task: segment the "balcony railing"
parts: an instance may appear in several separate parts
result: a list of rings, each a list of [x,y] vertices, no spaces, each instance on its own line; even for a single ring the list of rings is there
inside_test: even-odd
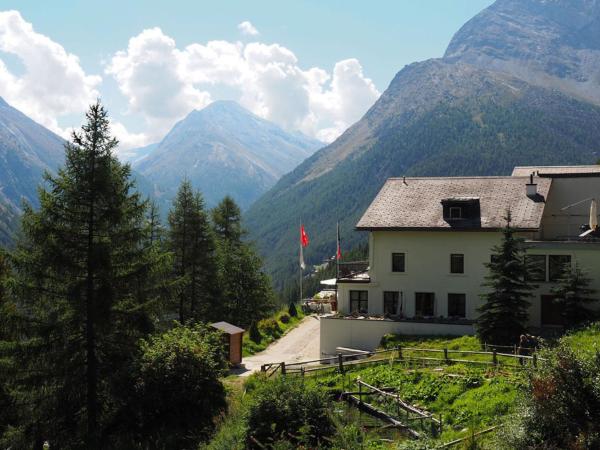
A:
[[[366,272],[369,266],[369,261],[356,261],[354,262],[339,262],[338,265],[339,274],[339,278],[345,278],[350,277],[356,274]]]

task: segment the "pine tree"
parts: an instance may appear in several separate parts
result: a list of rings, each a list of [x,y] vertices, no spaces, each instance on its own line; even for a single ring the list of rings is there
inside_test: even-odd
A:
[[[226,197],[212,210],[213,225],[217,236],[220,270],[222,306],[222,320],[227,320],[237,325],[245,327],[267,316],[274,306],[274,298],[269,277],[264,273],[262,261],[250,243],[246,243],[241,239],[245,234],[241,224],[241,213],[239,208],[230,197]]]
[[[557,285],[552,289],[552,293],[557,297],[553,300],[561,305],[561,315],[563,319],[563,324],[565,328],[571,328],[594,318],[594,313],[585,306],[598,300],[591,297],[596,291],[589,287],[591,280],[577,262],[572,268],[569,263],[565,268],[561,276],[557,281]]]
[[[119,396],[127,383],[129,370],[136,353],[138,340],[152,331],[160,307],[158,282],[164,269],[165,256],[152,245],[146,218],[147,205],[134,190],[129,166],[121,164],[113,154],[117,141],[111,137],[107,113],[98,101],[86,114],[86,122],[65,146],[66,163],[56,176],[45,175],[47,190],[39,189],[40,207],[37,211],[27,207],[22,218],[22,235],[12,256],[15,273],[15,290],[17,310],[12,319],[19,332],[19,339],[13,356],[19,369],[14,380],[16,398],[21,405],[30,405],[22,413],[21,433],[23,440],[19,447],[41,448],[41,442],[51,437],[57,447],[97,449],[108,446],[111,430],[122,406]]]
[[[214,316],[217,305],[218,293],[218,271],[215,238],[208,217],[201,194],[193,191],[191,184],[187,179],[181,185],[168,218],[169,226],[168,246],[174,257],[173,273],[176,280],[178,295],[178,310],[179,320],[182,324],[189,320],[211,321]]]
[[[527,281],[529,270],[524,255],[523,239],[515,236],[515,230],[510,226],[511,218],[509,211],[506,218],[507,225],[503,230],[502,242],[494,247],[491,262],[485,264],[489,272],[483,285],[490,290],[481,296],[485,303],[479,308],[480,315],[477,319],[476,324],[477,333],[481,341],[496,345],[510,345],[518,341],[520,335],[524,333],[528,317],[529,297],[534,286]]]

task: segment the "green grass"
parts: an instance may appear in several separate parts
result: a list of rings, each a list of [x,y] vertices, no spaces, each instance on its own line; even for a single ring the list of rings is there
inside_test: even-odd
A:
[[[600,350],[600,322],[596,322],[587,327],[580,330],[574,331],[562,337],[561,341],[565,343],[573,349],[578,354],[584,358],[588,359],[594,357]]]
[[[276,313],[270,318],[275,320],[277,324],[277,328],[268,328],[261,326],[265,321],[259,322],[259,329],[261,332],[261,340],[258,342],[254,342],[250,337],[249,333],[245,333],[243,339],[243,357],[247,357],[265,350],[269,345],[299,324],[305,316],[300,307],[298,305],[297,310],[297,317],[290,317],[289,323],[283,323],[280,318],[284,315],[288,315],[288,309],[284,308]]]

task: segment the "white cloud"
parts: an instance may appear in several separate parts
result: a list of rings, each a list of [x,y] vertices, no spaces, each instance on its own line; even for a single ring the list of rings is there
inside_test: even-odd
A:
[[[174,40],[157,28],[151,28],[130,39],[127,49],[116,53],[106,68],[106,73],[114,77],[121,91],[127,98],[130,113],[140,114],[145,118],[149,130],[146,136],[158,139],[177,121],[194,109],[203,108],[225,88],[234,94],[241,104],[258,115],[273,121],[290,130],[300,130],[309,135],[328,141],[333,140],[354,122],[358,120],[380,95],[372,81],[364,76],[359,60],[349,59],[337,62],[331,73],[321,68],[303,69],[294,53],[280,44],[248,43],[221,41],[210,41],[205,44],[194,43],[182,49],[178,48]]]
[[[0,12],[0,52],[14,55],[18,58],[24,70],[22,74],[17,75],[11,72],[0,56],[0,95],[8,102],[35,120],[54,131],[65,136],[67,131],[59,127],[57,118],[70,114],[81,114],[99,95],[97,88],[101,81],[99,76],[87,75],[82,68],[77,57],[65,50],[62,46],[34,30],[31,24],[25,21],[17,10]]]
[[[245,35],[252,36],[256,36],[260,34],[259,32],[250,21],[244,21],[240,23],[239,23],[237,27],[240,32]]]

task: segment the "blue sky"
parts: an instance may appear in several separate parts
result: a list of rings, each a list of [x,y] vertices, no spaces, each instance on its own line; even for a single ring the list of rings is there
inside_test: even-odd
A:
[[[99,2],[4,0],[1,11],[17,10],[21,20],[12,16],[0,21],[0,57],[10,75],[0,77],[0,94],[47,126],[60,130],[76,125],[82,109],[79,99],[96,94],[102,97],[129,146],[155,140],[191,109],[221,98],[235,99],[256,113],[289,128],[295,128],[329,141],[363,114],[405,64],[442,55],[451,37],[467,20],[493,2],[489,0],[349,1],[221,1],[217,2],[185,1],[105,1]],[[33,71],[41,71],[46,79],[56,80],[48,89],[56,90],[80,83],[69,106],[65,100],[67,93],[49,100],[29,98],[26,90],[18,94],[5,79],[17,84],[20,79],[31,82]],[[237,26],[247,20],[259,34],[243,33]],[[231,45],[226,49],[223,45],[208,49],[209,41],[221,41]],[[165,66],[178,65],[176,73],[168,72]],[[41,97],[44,79],[36,81]],[[75,68],[69,55],[77,57],[79,68]],[[58,45],[66,54],[57,56]],[[175,93],[172,100],[167,94],[171,88]],[[62,84],[57,81],[63,75],[67,78]],[[136,37],[135,44],[129,48],[130,40]],[[231,54],[235,45],[239,56]],[[118,51],[125,52],[115,60]]]

